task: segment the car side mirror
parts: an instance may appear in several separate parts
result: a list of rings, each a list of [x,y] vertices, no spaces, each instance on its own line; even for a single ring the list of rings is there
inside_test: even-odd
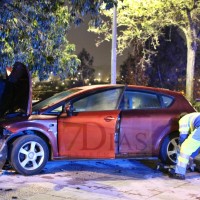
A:
[[[73,115],[73,113],[74,109],[72,104],[68,104],[65,108],[67,115],[68,117],[69,115],[69,117]]]

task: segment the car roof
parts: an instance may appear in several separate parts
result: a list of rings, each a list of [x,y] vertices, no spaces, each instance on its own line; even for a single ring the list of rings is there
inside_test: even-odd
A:
[[[130,89],[136,89],[149,91],[163,93],[171,95],[182,95],[182,93],[177,91],[173,91],[168,89],[162,88],[153,87],[137,85],[132,85],[116,84],[102,84],[100,85],[96,85],[84,86],[76,87],[76,89],[79,89],[83,91],[87,90],[91,90],[99,88],[106,89],[106,88],[119,87],[126,87]]]

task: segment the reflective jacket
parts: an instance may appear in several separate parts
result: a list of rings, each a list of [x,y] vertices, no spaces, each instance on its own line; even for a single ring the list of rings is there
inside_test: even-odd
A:
[[[179,122],[180,141],[180,144],[184,143],[183,142],[193,130],[200,126],[200,113],[196,112],[193,113],[187,114],[180,119]]]

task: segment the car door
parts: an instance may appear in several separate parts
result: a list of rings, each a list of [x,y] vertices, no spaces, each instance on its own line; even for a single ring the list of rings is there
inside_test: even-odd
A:
[[[147,155],[154,155],[155,153],[156,145],[158,145],[162,134],[164,135],[164,131],[170,131],[166,130],[171,126],[172,120],[171,122],[172,114],[169,109],[162,108],[161,103],[159,97],[156,93],[152,93],[141,91],[126,91],[122,99],[121,106],[121,118],[119,140],[119,154]],[[168,98],[170,102],[174,99]]]
[[[96,92],[79,98],[71,101],[70,106],[74,108],[71,116],[65,112],[61,114],[58,120],[58,135],[59,155],[61,156],[73,158],[115,158],[115,149],[114,136],[119,113],[120,112],[117,108],[121,94],[123,90],[121,87],[112,89]]]

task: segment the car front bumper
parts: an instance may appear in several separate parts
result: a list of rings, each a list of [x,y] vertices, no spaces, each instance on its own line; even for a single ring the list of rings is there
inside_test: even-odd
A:
[[[7,159],[7,154],[8,150],[7,149],[7,145],[6,140],[2,139],[0,139],[0,172],[2,170],[3,166],[4,166]]]

